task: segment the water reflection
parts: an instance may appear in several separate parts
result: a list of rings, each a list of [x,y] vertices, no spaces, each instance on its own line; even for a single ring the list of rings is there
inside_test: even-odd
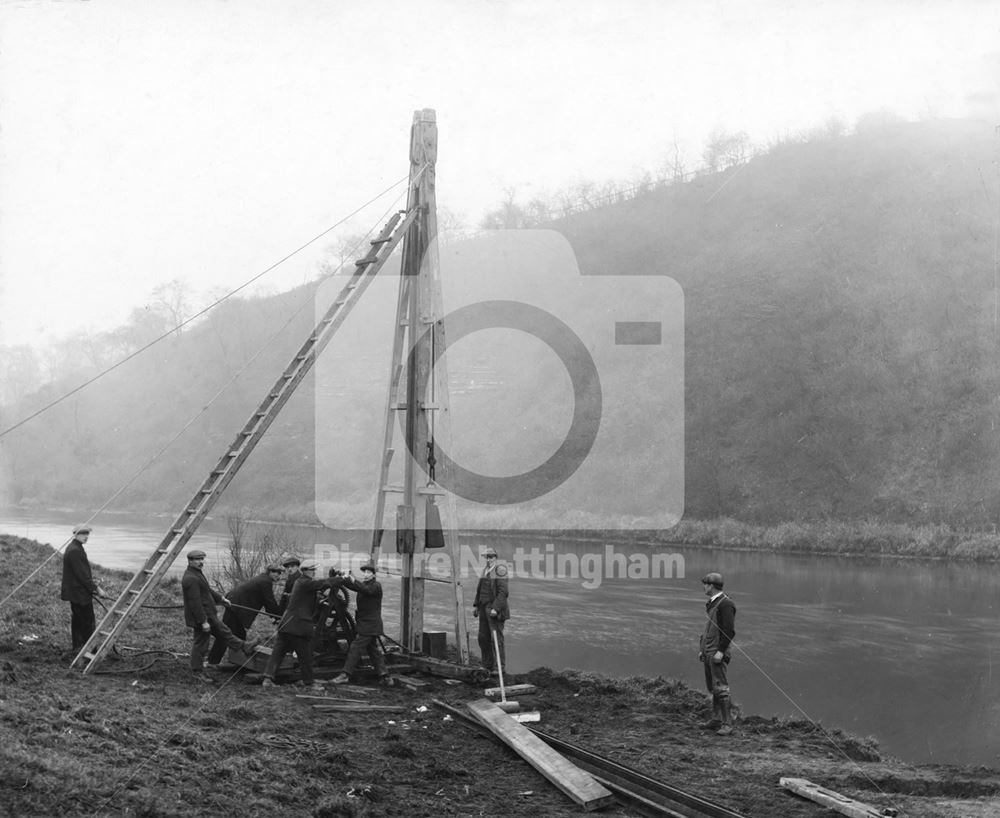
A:
[[[885,752],[914,761],[1000,764],[1000,678],[993,680],[992,656],[1000,657],[996,618],[1000,589],[998,572],[975,565],[776,555],[670,546],[684,557],[685,578],[634,580],[610,577],[589,591],[578,578],[515,577],[511,583],[512,620],[507,625],[507,653],[512,672],[543,666],[580,668],[614,675],[661,675],[681,678],[698,687],[703,685],[696,641],[703,626],[704,600],[697,579],[710,570],[721,570],[737,607],[737,651],[730,673],[735,699],[748,714],[801,716],[799,709],[827,725],[878,738]],[[100,518],[88,549],[95,563],[135,571],[160,539],[172,520],[116,517]],[[0,530],[61,546],[77,519],[49,515],[43,520],[0,514]],[[361,552],[368,547],[363,532],[333,532],[319,527],[295,529],[303,548],[333,554],[341,547]],[[426,593],[426,628],[451,631],[452,605],[448,586],[429,582]],[[224,521],[209,521],[194,542],[215,560],[228,535]],[[396,628],[400,580],[385,575],[387,627]],[[539,542],[470,538],[468,545],[493,544],[508,561],[516,548]],[[599,543],[559,544],[556,549],[582,555],[603,549]],[[475,588],[472,577],[465,584],[468,599]],[[474,632],[470,648],[477,654]]]

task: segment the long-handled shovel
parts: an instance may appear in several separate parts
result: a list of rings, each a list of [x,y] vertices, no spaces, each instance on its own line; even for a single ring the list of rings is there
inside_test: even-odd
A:
[[[494,649],[501,697],[501,701],[496,703],[499,708],[505,712],[510,713],[519,711],[520,707],[519,703],[515,701],[507,701],[505,689],[502,663],[496,627],[492,619],[490,621],[490,628]],[[487,615],[487,611],[483,611],[482,615]]]

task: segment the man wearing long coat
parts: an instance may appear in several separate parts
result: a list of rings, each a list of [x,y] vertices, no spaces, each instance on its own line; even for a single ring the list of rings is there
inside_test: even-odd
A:
[[[204,672],[203,664],[210,640],[213,635],[235,650],[241,650],[249,654],[257,644],[236,637],[228,627],[218,620],[216,604],[230,605],[230,601],[211,588],[202,571],[206,554],[200,550],[194,550],[188,553],[188,566],[182,578],[182,589],[184,605],[185,623],[193,630],[193,642],[190,657],[190,667],[196,681],[214,684],[216,679]]]
[[[497,551],[490,546],[485,553],[486,567],[482,576],[479,580],[474,600],[474,616],[479,619],[478,642],[484,668],[492,673],[498,672],[495,653],[499,653],[501,665],[506,666],[504,631],[504,623],[510,616],[508,604],[508,572],[505,565],[497,562]],[[498,651],[494,649],[493,636],[495,632]]]
[[[84,547],[92,530],[90,526],[82,525],[73,528],[73,537],[63,555],[61,586],[61,600],[70,602],[71,612],[71,630],[72,648],[75,652],[84,646],[96,628],[96,619],[93,604],[94,597],[108,596],[93,578],[91,566]]]

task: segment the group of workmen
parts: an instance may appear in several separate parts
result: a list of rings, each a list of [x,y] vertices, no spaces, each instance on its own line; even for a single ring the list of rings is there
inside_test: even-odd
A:
[[[213,684],[217,681],[205,671],[204,662],[210,635],[216,639],[208,655],[208,666],[216,669],[227,647],[248,655],[255,651],[260,642],[246,639],[248,629],[261,611],[277,619],[278,625],[264,673],[263,688],[273,688],[282,661],[292,651],[297,657],[303,685],[318,688],[313,669],[313,644],[318,625],[338,628],[350,645],[343,670],[333,681],[336,685],[351,681],[363,656],[368,654],[380,682],[384,683],[388,677],[381,641],[383,626],[381,612],[383,590],[376,578],[376,566],[369,562],[360,567],[360,579],[332,568],[326,578],[317,578],[318,562],[287,554],[280,565],[269,565],[266,571],[238,585],[226,597],[212,589],[203,573],[205,551],[193,550],[187,554],[188,566],[181,581],[186,624],[193,629],[194,638],[189,665],[196,681]],[[352,619],[347,610],[350,590],[356,594],[356,613]],[[280,599],[274,595],[274,587],[287,572]],[[227,611],[220,622],[216,611],[221,603]]]
[[[327,577],[316,579],[317,561],[288,555],[262,573],[236,586],[226,597],[213,589],[203,573],[206,552],[196,549],[187,553],[188,565],[182,580],[185,622],[194,632],[189,666],[196,682],[216,684],[204,667],[217,668],[227,647],[250,655],[261,642],[247,639],[248,631],[261,611],[279,621],[262,683],[264,688],[274,687],[278,670],[289,651],[297,655],[303,685],[321,689],[313,673],[313,645],[317,627],[331,623],[350,642],[343,671],[332,680],[335,685],[352,681],[364,656],[368,656],[380,683],[387,683],[389,676],[383,652],[382,589],[374,562],[360,566],[360,579],[331,568]],[[699,643],[699,660],[703,663],[706,686],[712,698],[712,717],[702,725],[722,735],[731,735],[733,721],[728,673],[735,633],[736,604],[725,594],[722,574],[712,571],[701,579],[706,597],[706,624]],[[508,571],[491,546],[484,553],[486,564],[476,589],[472,613],[478,620],[478,642],[484,667],[492,676],[502,672],[505,665],[504,623],[510,617]],[[63,557],[62,599],[70,602],[73,651],[78,653],[95,629],[93,598],[108,596],[93,578],[84,546],[92,530],[89,526],[77,526]],[[356,593],[356,611],[353,620],[348,612],[349,591]],[[287,572],[281,595],[273,591]],[[227,610],[220,621],[216,606],[224,605]],[[209,650],[211,636],[216,640]]]
[[[389,674],[383,652],[382,587],[376,578],[377,568],[371,561],[360,566],[360,578],[333,568],[326,578],[317,578],[318,562],[287,554],[260,574],[242,582],[225,595],[212,588],[203,572],[206,553],[198,548],[187,552],[187,566],[181,582],[185,623],[193,632],[189,666],[196,683],[217,684],[206,669],[218,669],[227,647],[250,656],[262,641],[247,638],[249,630],[261,611],[278,622],[262,682],[264,689],[273,687],[283,660],[292,651],[297,657],[303,685],[320,689],[313,672],[313,646],[317,629],[330,627],[350,644],[342,672],[332,680],[335,685],[353,681],[363,657],[367,655],[381,684],[388,683]],[[96,628],[93,599],[109,595],[95,582],[84,546],[93,528],[84,525],[76,527],[63,555],[62,599],[70,602],[72,645],[74,655],[84,646]],[[477,587],[473,614],[479,619],[479,641],[485,669],[495,674],[505,660],[503,626],[509,616],[507,568],[497,561],[497,552],[492,547],[485,551],[486,567]],[[354,617],[347,610],[352,590],[357,597]],[[286,576],[280,596],[274,590]],[[226,606],[220,621],[218,606]]]

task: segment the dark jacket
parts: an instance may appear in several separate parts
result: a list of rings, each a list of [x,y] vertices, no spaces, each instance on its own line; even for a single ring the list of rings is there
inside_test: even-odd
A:
[[[502,621],[509,619],[507,567],[502,563],[497,563],[492,570],[479,579],[475,596],[475,605],[488,616],[490,610],[495,609],[498,613],[496,618]]]
[[[250,628],[262,607],[269,614],[279,615],[281,611],[274,595],[273,584],[269,572],[264,572],[238,585],[229,593],[228,597],[233,604],[243,606],[239,608],[233,608],[232,613],[245,628]]]
[[[83,545],[79,540],[73,539],[67,547],[63,555],[63,565],[61,585],[61,599],[76,604],[85,604],[92,601],[97,593],[97,586],[92,576],[91,566]]]
[[[381,636],[383,632],[383,623],[381,614],[383,590],[379,582],[374,579],[368,582],[359,581],[351,577],[344,582],[345,586],[357,592],[355,618],[358,636]]]
[[[728,654],[731,642],[735,635],[735,623],[736,607],[732,600],[723,593],[721,596],[706,603],[706,615],[707,619],[705,631],[700,640],[700,649],[706,660],[710,659],[717,650]]]
[[[207,621],[218,619],[216,605],[221,604],[223,596],[211,588],[202,571],[189,565],[182,578],[182,588],[184,604],[185,622],[188,626],[199,627]]]
[[[314,634],[317,597],[317,592],[326,588],[336,588],[345,581],[340,577],[332,577],[325,579],[309,579],[304,576],[300,576],[293,586],[290,597],[279,627],[279,633],[309,637]]]
[[[284,613],[288,606],[290,601],[292,591],[295,583],[299,578],[303,576],[302,572],[298,568],[287,576],[279,603],[279,613]]]

